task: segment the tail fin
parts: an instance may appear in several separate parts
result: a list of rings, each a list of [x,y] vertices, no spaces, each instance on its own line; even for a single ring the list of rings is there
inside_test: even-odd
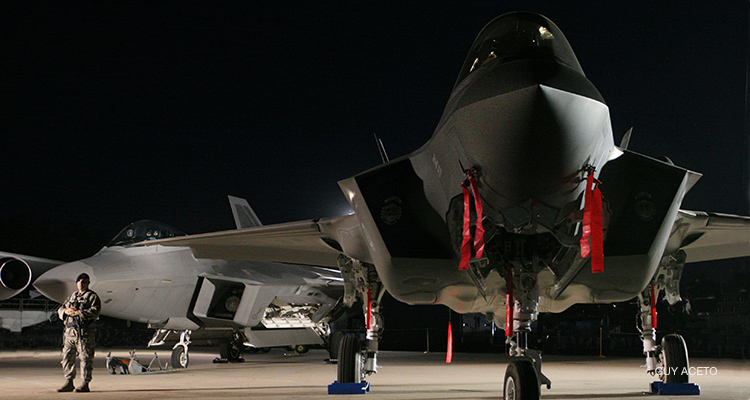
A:
[[[230,204],[237,228],[240,229],[263,226],[262,224],[253,210],[248,203],[246,199],[239,198],[232,196],[228,196]]]

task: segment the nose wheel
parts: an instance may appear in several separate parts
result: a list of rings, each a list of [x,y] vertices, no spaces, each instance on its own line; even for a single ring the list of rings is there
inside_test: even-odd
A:
[[[186,369],[189,364],[188,346],[190,343],[190,335],[191,331],[188,330],[181,333],[180,337],[180,341],[173,347],[171,358],[171,362],[172,368]]]
[[[189,357],[187,347],[179,345],[173,349],[171,357],[171,361],[173,368],[186,369],[189,364]]]
[[[503,396],[504,400],[539,400],[540,396],[540,384],[534,367],[530,361],[524,360],[514,360],[508,366],[505,374]]]

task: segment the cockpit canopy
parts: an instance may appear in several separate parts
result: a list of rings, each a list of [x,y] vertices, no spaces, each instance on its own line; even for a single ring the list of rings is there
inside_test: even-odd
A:
[[[150,240],[163,239],[181,236],[187,236],[186,234],[160,222],[147,220],[143,220],[131,224],[126,227],[113,239],[107,245],[107,247],[120,246],[126,247],[135,243]]]
[[[504,63],[518,60],[537,59],[555,61],[574,69],[583,75],[580,65],[567,40],[557,26],[547,18],[538,14],[523,12],[515,12],[499,16],[485,26],[473,44],[463,66],[456,83],[457,85],[473,72],[483,66],[493,62]]]

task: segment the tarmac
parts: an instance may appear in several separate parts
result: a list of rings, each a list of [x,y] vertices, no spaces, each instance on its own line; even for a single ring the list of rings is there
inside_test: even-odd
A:
[[[105,368],[107,350],[97,349],[91,393],[55,393],[63,382],[59,350],[0,350],[0,399],[141,399],[148,398],[171,399],[401,399],[497,399],[502,397],[502,382],[509,357],[493,354],[455,353],[451,364],[445,364],[445,353],[393,352],[385,351],[378,354],[381,368],[377,374],[369,377],[372,391],[363,395],[327,395],[327,386],[336,378],[336,366],[324,363],[328,352],[314,349],[304,355],[286,355],[282,349],[274,349],[268,354],[247,354],[243,363],[215,364],[216,350],[205,348],[195,348],[191,350],[189,368],[181,371],[140,375],[111,375]],[[681,397],[651,395],[646,393],[653,378],[641,367],[643,360],[636,358],[601,358],[595,357],[549,356],[544,358],[543,372],[552,380],[552,390],[542,389],[542,399],[631,399],[649,397],[663,399],[675,399]],[[701,386],[700,400],[750,400],[750,361],[722,359],[691,359],[691,381]],[[153,350],[137,350],[141,363],[148,364],[153,356]],[[170,350],[157,350],[162,363],[169,361]],[[113,356],[128,358],[128,350],[111,350]]]

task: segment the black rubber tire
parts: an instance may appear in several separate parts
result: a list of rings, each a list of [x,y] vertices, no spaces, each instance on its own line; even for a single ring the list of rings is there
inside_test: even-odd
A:
[[[230,356],[230,350],[229,352],[230,344],[228,343],[221,343],[219,346],[219,355],[220,359],[229,360]]]
[[[233,332],[231,338],[226,342],[221,343],[219,347],[220,358],[228,361],[229,362],[236,362],[242,359],[243,354],[244,350],[244,342],[241,335],[237,332]]]
[[[360,378],[357,372],[359,369],[357,365],[358,359],[358,355],[360,351],[360,343],[358,337],[346,335],[341,339],[339,350],[339,359],[337,371],[337,381],[340,383],[359,383]]]
[[[243,350],[241,342],[240,344],[236,343],[234,344],[230,343],[228,347],[228,352],[229,356],[228,360],[233,361],[238,361],[242,358],[243,354]]]
[[[687,347],[682,336],[675,334],[671,334],[665,336],[662,340],[661,348],[664,365],[664,382],[669,384],[674,383],[689,383],[689,361]]]
[[[339,348],[341,341],[345,335],[342,331],[334,331],[329,337],[329,356],[330,360],[338,360],[339,356]]]
[[[230,362],[235,362],[241,359],[243,354],[243,350],[241,348],[234,346],[230,343],[222,343],[219,347],[219,352],[220,358],[226,360]]]
[[[184,346],[178,346],[172,350],[171,361],[172,368],[187,369],[189,364],[189,354],[185,352]]]
[[[294,348],[294,352],[297,354],[306,354],[308,351],[309,353],[309,347],[305,345],[295,345]]]
[[[536,372],[531,362],[524,360],[514,360],[507,367],[504,380],[503,399],[508,400],[540,400],[540,386]]]

